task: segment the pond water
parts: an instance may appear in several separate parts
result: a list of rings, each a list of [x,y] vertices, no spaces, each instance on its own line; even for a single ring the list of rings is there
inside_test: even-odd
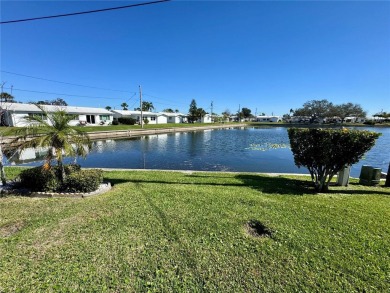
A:
[[[246,127],[242,128],[221,129],[181,133],[161,134],[128,139],[94,141],[92,150],[86,159],[78,159],[78,163],[85,167],[145,169],[192,170],[215,171],[263,172],[278,173],[308,173],[306,168],[297,168],[294,163],[292,153],[289,147],[287,128],[283,127]],[[383,133],[376,143],[360,162],[352,166],[351,173],[352,177],[359,177],[361,165],[370,165],[381,168],[386,173],[390,159],[390,128],[370,128],[359,128]],[[41,164],[42,158],[24,160],[16,155],[7,164],[11,164],[32,166]],[[38,152],[33,153],[38,156]]]

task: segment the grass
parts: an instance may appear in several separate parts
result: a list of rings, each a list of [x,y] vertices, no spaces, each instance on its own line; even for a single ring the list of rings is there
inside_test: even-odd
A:
[[[43,291],[106,292],[325,292],[390,292],[390,189],[382,187],[365,187],[352,183],[348,188],[332,187],[329,194],[313,194],[306,177],[269,177],[255,174],[116,171],[105,173],[105,178],[114,184],[114,189],[105,194],[85,199],[42,199],[12,196],[0,198],[0,292],[39,292]],[[268,237],[254,237],[247,233],[246,223],[251,220],[259,221],[272,234]],[[9,176],[16,176],[21,169],[7,168]]]

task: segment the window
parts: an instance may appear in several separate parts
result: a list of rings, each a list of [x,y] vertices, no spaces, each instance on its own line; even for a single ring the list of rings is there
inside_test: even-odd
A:
[[[156,117],[155,116],[151,116],[150,119],[151,121],[155,121],[156,119]]]
[[[30,117],[39,118],[37,119],[47,120],[47,116],[45,114],[41,113],[28,113],[28,116]]]
[[[71,118],[73,120],[78,120],[78,115],[72,114],[67,114],[67,116]]]
[[[100,120],[102,121],[106,121],[110,120],[110,115],[100,115]]]

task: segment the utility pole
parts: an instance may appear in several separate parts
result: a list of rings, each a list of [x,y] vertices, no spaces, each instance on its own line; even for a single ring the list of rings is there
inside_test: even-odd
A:
[[[141,126],[142,129],[143,127],[143,116],[142,101],[142,90],[141,85],[139,85],[140,101],[141,118],[140,122]]]
[[[13,92],[13,85],[11,85],[11,96]]]
[[[239,122],[241,122],[241,108],[239,103],[239,109],[238,114]]]
[[[3,90],[4,84],[7,82],[2,82],[1,87],[1,93],[0,102],[2,102],[3,98],[3,96],[2,98],[4,91]]]
[[[211,118],[213,121],[213,100],[211,103]]]

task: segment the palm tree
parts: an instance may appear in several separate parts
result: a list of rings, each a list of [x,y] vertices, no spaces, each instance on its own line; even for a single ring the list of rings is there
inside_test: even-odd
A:
[[[121,104],[121,106],[123,109],[124,110],[128,110],[128,104],[124,102],[124,103]]]
[[[112,109],[110,106],[106,106],[105,109],[109,111]]]
[[[6,92],[1,92],[0,97],[0,101],[13,103],[14,101],[14,97],[8,93]]]
[[[51,160],[55,158],[60,171],[60,179],[62,183],[65,178],[65,172],[63,164],[63,156],[68,156],[75,157],[80,156],[85,157],[88,153],[91,147],[91,143],[87,134],[76,128],[70,127],[69,122],[75,118],[64,110],[60,109],[50,114],[45,110],[43,106],[37,105],[37,106],[42,112],[42,114],[27,116],[25,119],[30,122],[28,126],[19,128],[15,131],[16,139],[13,141],[21,143],[18,148],[21,151],[27,148],[38,148],[36,147],[48,148],[46,159],[45,167],[50,168]]]
[[[153,103],[152,102],[144,101],[142,103],[142,110],[145,111],[150,111],[154,109]]]

